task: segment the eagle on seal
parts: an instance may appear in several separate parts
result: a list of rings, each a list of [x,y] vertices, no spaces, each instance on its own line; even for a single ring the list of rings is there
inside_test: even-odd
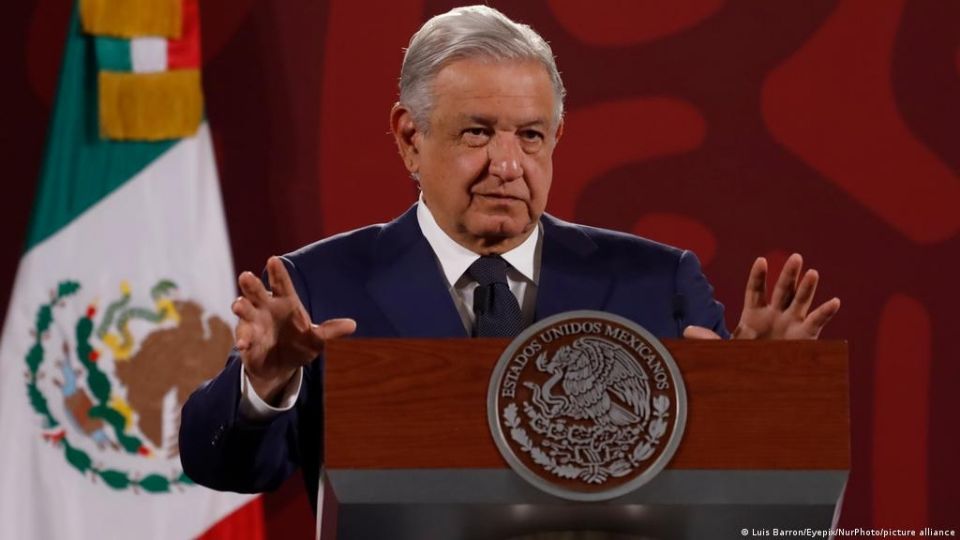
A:
[[[592,418],[597,424],[624,426],[647,420],[650,413],[650,390],[648,377],[641,366],[619,345],[602,338],[592,337],[580,337],[572,343],[557,350],[548,362],[546,353],[541,354],[536,361],[537,369],[552,376],[541,386],[526,383],[533,391],[533,401],[547,412],[548,417],[569,416],[579,420]],[[565,395],[553,395],[552,390],[560,382]],[[619,399],[611,399],[611,395]]]

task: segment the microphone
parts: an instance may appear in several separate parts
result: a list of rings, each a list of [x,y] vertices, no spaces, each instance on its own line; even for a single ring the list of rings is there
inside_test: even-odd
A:
[[[686,300],[684,295],[680,294],[674,294],[672,301],[672,315],[677,327],[677,337],[681,337],[683,336]]]
[[[490,288],[479,285],[474,289],[473,308],[474,314],[478,316],[487,312],[490,301]]]
[[[486,314],[489,310],[489,305],[491,300],[490,295],[490,288],[480,285],[474,288],[473,307],[473,311],[475,319],[473,326],[472,337],[477,337],[479,329],[477,322],[483,314]]]

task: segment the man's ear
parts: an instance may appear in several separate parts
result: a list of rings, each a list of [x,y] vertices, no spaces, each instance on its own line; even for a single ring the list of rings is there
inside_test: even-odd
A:
[[[390,124],[392,133],[405,166],[411,174],[419,173],[420,155],[419,150],[422,133],[418,130],[413,118],[412,112],[398,102],[393,107],[390,114]]]
[[[559,142],[563,134],[564,130],[564,122],[563,118],[561,118],[558,124],[555,135],[555,143]]]

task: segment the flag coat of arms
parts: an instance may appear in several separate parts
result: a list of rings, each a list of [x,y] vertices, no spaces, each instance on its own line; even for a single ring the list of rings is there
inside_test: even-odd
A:
[[[0,465],[0,538],[262,538],[262,508],[252,496],[212,492],[193,483],[181,470],[177,442],[180,408],[192,390],[221,369],[232,342],[234,275],[210,137],[202,112],[199,70],[199,31],[196,0],[80,0],[71,21],[39,188],[0,343]]]

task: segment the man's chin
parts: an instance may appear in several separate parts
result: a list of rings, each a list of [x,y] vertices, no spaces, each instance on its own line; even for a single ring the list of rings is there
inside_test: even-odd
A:
[[[511,243],[517,241],[523,241],[533,228],[529,219],[520,220],[501,217],[486,217],[486,216],[467,228],[473,236],[484,239],[485,243],[489,245],[493,245],[506,242]]]

